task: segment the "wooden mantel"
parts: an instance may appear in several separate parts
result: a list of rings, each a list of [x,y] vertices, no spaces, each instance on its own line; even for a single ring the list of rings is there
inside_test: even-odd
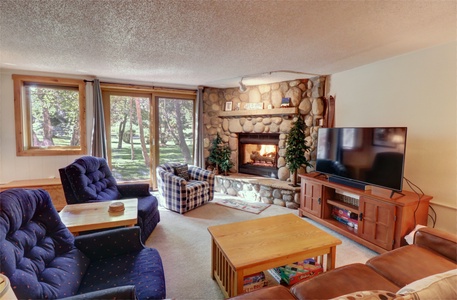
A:
[[[257,116],[263,116],[286,115],[294,115],[298,113],[298,107],[289,107],[285,108],[264,109],[254,110],[246,110],[224,111],[220,111],[218,115],[219,117],[224,118],[236,117]]]

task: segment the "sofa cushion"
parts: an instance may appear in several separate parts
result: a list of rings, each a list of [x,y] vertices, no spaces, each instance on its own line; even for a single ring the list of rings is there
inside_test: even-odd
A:
[[[164,272],[161,258],[157,250],[152,248],[145,248],[136,253],[134,252],[128,254],[108,257],[103,259],[92,261],[82,281],[79,291],[79,293],[84,293],[101,290],[113,287],[118,287],[126,285],[135,285],[136,292],[138,299],[164,299],[166,296],[166,290]],[[155,290],[155,294],[150,293]]]
[[[457,299],[457,269],[429,276],[411,283],[399,290],[397,294],[401,295],[405,295],[412,294],[414,299]]]
[[[340,296],[330,299],[331,300],[383,300],[396,299],[397,295],[394,293],[389,291],[377,290],[369,290],[367,291],[360,291]]]
[[[363,264],[357,263],[337,268],[329,272],[325,272],[308,280],[298,283],[292,286],[291,291],[299,300],[310,299],[330,299],[342,295],[365,290],[384,290],[394,292],[396,292],[400,287],[391,282],[377,273],[373,269]],[[324,288],[330,284],[332,288]]]
[[[456,264],[445,257],[437,255],[435,252],[415,245],[411,245],[402,247],[372,258],[365,263],[374,270],[394,283],[398,286],[402,287],[412,282],[431,275],[444,272],[453,269],[457,268]]]

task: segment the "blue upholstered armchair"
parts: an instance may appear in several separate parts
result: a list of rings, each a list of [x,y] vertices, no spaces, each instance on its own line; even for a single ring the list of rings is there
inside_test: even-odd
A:
[[[176,163],[166,163],[156,167],[157,181],[159,194],[159,198],[161,205],[168,209],[182,214],[200,206],[212,200],[214,195],[214,173],[195,166],[189,166]],[[178,168],[181,168],[178,172]]]
[[[136,227],[122,228],[74,237],[61,221],[48,193],[43,190],[12,189],[0,193],[0,272],[9,278],[13,289],[18,299],[54,299],[59,298],[84,299],[162,299],[166,297],[165,279],[161,257],[156,249],[144,247],[140,239],[140,229]]]
[[[160,220],[157,197],[152,196],[149,191],[149,184],[117,184],[116,180],[112,174],[105,159],[91,156],[83,156],[66,167],[59,169],[60,176],[67,203],[71,204],[124,199],[129,198],[138,198],[138,221],[137,225],[141,228],[141,240],[145,242]]]

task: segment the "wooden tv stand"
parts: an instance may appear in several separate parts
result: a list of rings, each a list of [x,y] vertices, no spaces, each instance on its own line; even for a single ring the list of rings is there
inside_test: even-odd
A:
[[[406,244],[404,237],[413,230],[416,224],[427,225],[429,204],[432,197],[424,194],[420,199],[418,194],[403,190],[402,194],[394,193],[391,198],[391,190],[374,187],[369,190],[362,190],[331,182],[324,176],[319,176],[319,172],[301,175],[301,186],[299,216],[305,216],[379,253],[388,251]],[[357,217],[357,221],[349,219],[349,225],[343,223],[332,216],[332,211],[335,207],[338,211],[344,210],[352,212],[352,217]]]

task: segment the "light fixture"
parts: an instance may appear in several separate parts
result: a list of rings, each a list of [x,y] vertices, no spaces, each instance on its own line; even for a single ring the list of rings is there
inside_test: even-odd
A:
[[[301,72],[297,71],[285,70],[274,70],[276,71],[271,71],[262,73],[247,75],[243,76],[239,82],[239,88],[240,92],[245,92],[247,89],[246,85],[242,81],[247,77],[261,77],[272,76],[273,74],[280,73],[286,73],[300,75],[305,75],[309,78],[312,76],[321,76],[321,75],[313,73]]]
[[[245,84],[243,84],[242,80],[243,82],[243,77],[241,77],[241,79],[239,83],[239,88],[240,92],[244,92],[248,89],[247,88]]]

